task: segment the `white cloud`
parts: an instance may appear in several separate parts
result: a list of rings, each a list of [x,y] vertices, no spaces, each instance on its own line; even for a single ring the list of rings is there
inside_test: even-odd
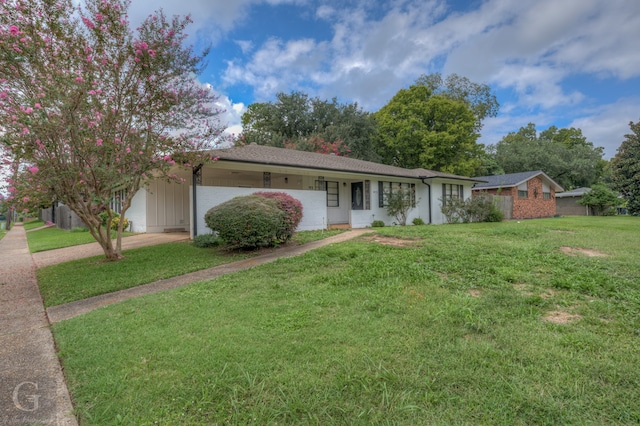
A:
[[[295,39],[272,38],[258,45],[248,37],[236,41],[245,56],[228,60],[222,81],[227,86],[250,86],[257,101],[272,100],[275,93],[299,90],[325,98],[337,97],[344,101],[356,101],[365,109],[376,110],[386,103],[400,88],[406,87],[422,74],[432,72],[457,73],[478,82],[485,82],[509,95],[499,117],[488,119],[483,130],[483,143],[496,143],[507,133],[534,121],[540,130],[554,124],[561,115],[575,127],[580,127],[589,140],[606,148],[606,156],[612,156],[627,130],[629,120],[638,120],[639,99],[631,98],[585,111],[583,105],[588,101],[592,107],[597,100],[570,86],[572,77],[590,78],[627,79],[640,76],[640,56],[637,51],[637,41],[640,34],[640,2],[600,0],[539,0],[532,2],[517,0],[487,0],[475,3],[475,9],[451,14],[446,0],[399,0],[374,2],[358,0],[340,2],[297,0],[187,0],[182,2],[138,0],[132,3],[132,15],[141,19],[154,9],[162,7],[168,15],[191,13],[197,34],[214,42],[245,21],[251,6],[259,4],[298,4],[302,13],[331,25],[332,37],[328,40],[315,40],[312,34]],[[229,125],[238,127],[243,107],[226,98]]]
[[[304,3],[304,0],[187,0],[180,1],[170,0],[137,0],[132,2],[129,11],[130,20],[135,24],[143,21],[148,15],[157,10],[162,9],[167,16],[180,15],[190,15],[194,22],[192,26],[188,29],[192,35],[198,34],[198,38],[203,38],[215,44],[222,36],[230,31],[247,17],[247,12],[252,5],[263,3],[272,5]]]
[[[236,135],[240,134],[242,130],[241,119],[242,115],[246,110],[246,106],[242,103],[233,103],[227,96],[219,94],[217,99],[216,106],[222,111],[219,116],[221,123],[226,126],[225,133],[231,135]]]
[[[618,148],[624,139],[624,135],[630,134],[629,121],[638,122],[640,119],[640,97],[633,97],[619,100],[612,104],[603,105],[590,111],[586,111],[583,116],[574,120],[568,127],[574,127],[582,129],[583,133],[589,141],[593,142],[595,146],[601,146],[605,148],[605,153],[604,158],[608,159],[614,157]]]
[[[254,43],[252,41],[246,40],[236,40],[235,42],[241,49],[243,54],[248,54],[252,51],[254,47]]]

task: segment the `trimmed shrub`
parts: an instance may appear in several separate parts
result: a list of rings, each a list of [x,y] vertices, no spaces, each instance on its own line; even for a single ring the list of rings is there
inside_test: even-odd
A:
[[[418,217],[417,217],[413,219],[412,223],[417,226],[424,225],[425,225],[425,221]]]
[[[257,192],[252,194],[274,200],[278,203],[278,207],[285,213],[285,223],[283,229],[277,234],[282,243],[288,241],[293,235],[303,216],[303,207],[301,202],[287,193],[281,192]]]
[[[385,227],[385,225],[384,221],[380,220],[374,220],[371,225],[371,226],[375,228],[376,227]]]
[[[279,235],[285,227],[286,213],[280,209],[277,201],[257,195],[236,197],[212,208],[205,215],[205,221],[208,227],[218,235],[230,248],[251,249],[274,246],[280,243]]]
[[[217,247],[222,245],[223,241],[219,236],[212,234],[202,234],[196,236],[193,240],[193,245],[200,248],[206,248]]]

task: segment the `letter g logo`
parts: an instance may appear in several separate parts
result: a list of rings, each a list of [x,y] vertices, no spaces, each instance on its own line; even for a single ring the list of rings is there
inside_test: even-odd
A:
[[[38,410],[39,406],[39,401],[40,395],[36,394],[28,394],[24,396],[24,400],[30,405],[28,406],[23,405],[20,400],[20,394],[23,387],[27,385],[37,391],[38,387],[37,383],[26,381],[28,382],[22,382],[15,387],[13,391],[12,398],[15,407],[22,411],[28,412],[32,412]]]

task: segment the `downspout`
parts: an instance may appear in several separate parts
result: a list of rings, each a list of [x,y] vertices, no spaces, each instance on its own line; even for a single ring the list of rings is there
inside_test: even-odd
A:
[[[425,182],[426,176],[419,176],[423,184],[427,185],[428,189],[428,207],[429,217],[428,224],[432,224],[432,214],[431,191],[431,187],[429,183]]]
[[[192,219],[193,223],[193,236],[194,238],[198,235],[197,230],[197,182],[198,181],[197,176],[201,170],[204,164],[200,164],[193,168],[192,177],[192,207],[193,215]]]

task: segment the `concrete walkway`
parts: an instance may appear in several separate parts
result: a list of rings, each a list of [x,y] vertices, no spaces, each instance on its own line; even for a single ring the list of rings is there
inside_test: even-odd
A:
[[[25,231],[21,224],[16,224],[0,242],[0,253],[2,257],[0,264],[0,424],[7,425],[40,424],[51,425],[78,425],[72,413],[72,405],[62,372],[38,287],[35,272],[35,265],[28,249]]]
[[[272,252],[249,259],[233,262],[175,277],[162,280],[147,284],[70,303],[54,306],[47,309],[47,313],[49,320],[52,324],[84,314],[101,307],[137,297],[179,287],[193,283],[209,280],[225,274],[235,272],[274,261],[281,258],[297,256],[313,249],[334,243],[345,241],[366,233],[371,233],[371,229],[359,229],[345,232],[332,237],[298,246],[285,247],[276,249]]]

